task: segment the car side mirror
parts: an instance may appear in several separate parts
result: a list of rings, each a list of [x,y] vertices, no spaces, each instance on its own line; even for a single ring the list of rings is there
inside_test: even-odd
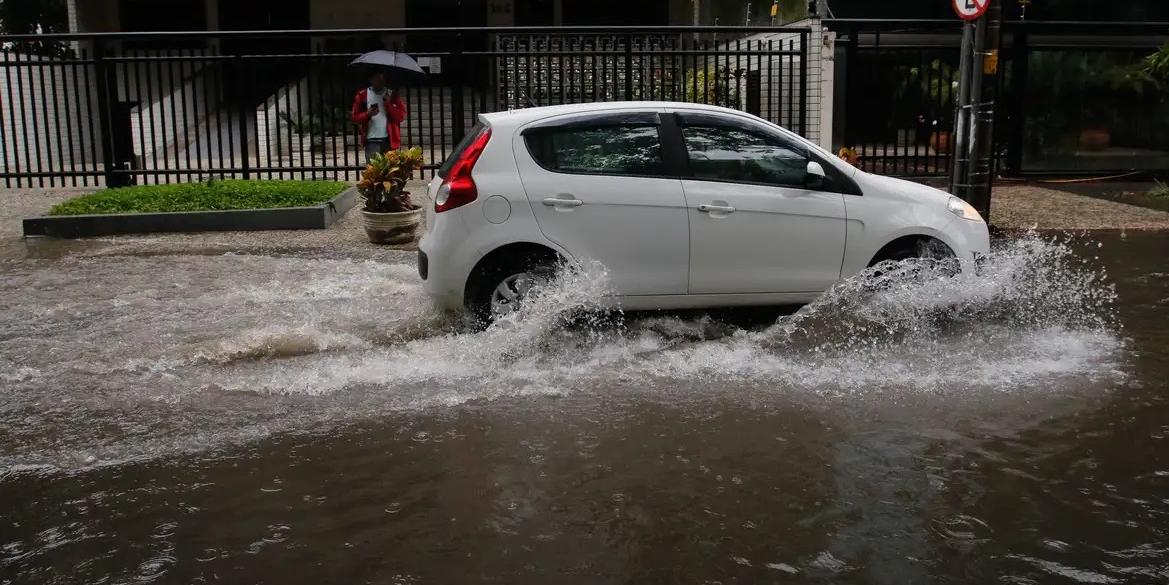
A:
[[[806,168],[805,186],[809,189],[816,190],[823,188],[826,182],[826,174],[824,169],[820,163],[815,161],[808,161]]]

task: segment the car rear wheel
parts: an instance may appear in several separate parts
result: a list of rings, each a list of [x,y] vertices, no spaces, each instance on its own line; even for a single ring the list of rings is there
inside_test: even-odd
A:
[[[499,319],[522,309],[533,289],[553,279],[555,272],[555,264],[542,259],[530,258],[523,258],[500,263],[486,268],[478,274],[473,284],[469,289],[466,304],[467,311],[477,325],[485,327]]]

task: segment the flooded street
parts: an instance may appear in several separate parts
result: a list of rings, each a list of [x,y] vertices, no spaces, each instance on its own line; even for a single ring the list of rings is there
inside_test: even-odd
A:
[[[848,281],[794,315],[747,323],[706,315],[594,315],[581,313],[605,293],[602,268],[564,276],[525,312],[484,332],[466,331],[458,318],[431,311],[412,264],[308,254],[105,256],[0,260],[0,583],[758,583],[785,582],[911,583],[1148,583],[1169,581],[1169,232],[1045,239],[1025,235],[1001,242],[978,274],[942,279],[928,263]]]

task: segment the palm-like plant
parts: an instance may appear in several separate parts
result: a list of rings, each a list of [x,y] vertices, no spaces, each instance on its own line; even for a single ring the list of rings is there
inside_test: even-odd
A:
[[[1164,91],[1169,91],[1169,42],[1156,52],[1145,57],[1129,75],[1129,79],[1136,83],[1140,87],[1150,87],[1159,92]]]
[[[364,170],[357,186],[364,199],[364,211],[376,213],[397,213],[418,209],[411,201],[409,192],[405,191],[406,184],[416,170],[420,169],[424,163],[420,146],[409,149],[397,150],[375,155]]]

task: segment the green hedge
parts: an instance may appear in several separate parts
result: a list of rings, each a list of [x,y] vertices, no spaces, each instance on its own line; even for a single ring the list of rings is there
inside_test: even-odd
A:
[[[171,212],[296,207],[318,205],[334,197],[351,185],[345,182],[325,181],[279,181],[216,180],[208,182],[134,186],[104,190],[65,201],[55,206],[49,211],[49,215],[68,215]]]

